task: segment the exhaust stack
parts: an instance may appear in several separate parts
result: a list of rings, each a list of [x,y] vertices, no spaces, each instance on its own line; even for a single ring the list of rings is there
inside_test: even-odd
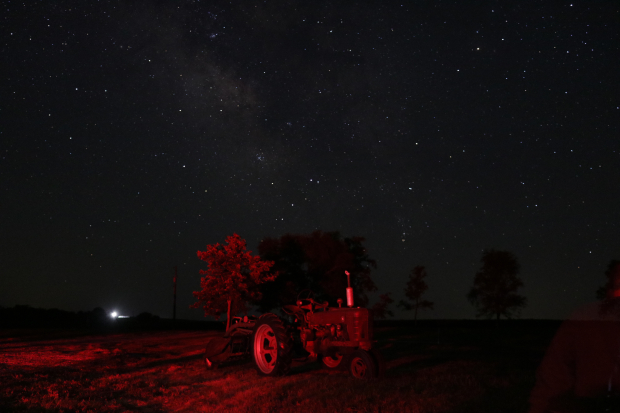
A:
[[[353,289],[351,288],[350,279],[350,273],[347,271],[345,271],[346,276],[347,274],[347,279],[348,287],[346,288],[347,304],[348,307],[351,308],[354,306]]]

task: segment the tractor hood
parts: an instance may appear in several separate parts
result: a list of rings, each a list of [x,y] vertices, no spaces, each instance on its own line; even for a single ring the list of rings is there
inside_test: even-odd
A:
[[[349,340],[358,341],[372,341],[372,322],[370,312],[365,308],[329,308],[325,311],[319,311],[306,314],[306,319],[309,326],[334,325],[340,325],[347,330]]]

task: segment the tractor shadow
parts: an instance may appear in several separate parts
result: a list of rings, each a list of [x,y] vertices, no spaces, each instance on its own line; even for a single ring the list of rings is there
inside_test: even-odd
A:
[[[501,371],[527,368],[534,370],[540,362],[549,343],[558,325],[556,321],[516,320],[508,320],[498,324],[493,321],[481,320],[446,322],[428,320],[427,322],[411,323],[386,323],[375,329],[376,348],[381,352],[386,360],[386,376],[403,376],[422,369],[430,368],[453,361],[480,362],[494,365]]]

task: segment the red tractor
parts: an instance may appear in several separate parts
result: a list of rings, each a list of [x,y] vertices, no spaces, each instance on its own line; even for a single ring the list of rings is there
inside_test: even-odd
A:
[[[259,374],[266,376],[278,376],[287,374],[292,363],[295,343],[301,346],[306,353],[309,360],[321,360],[324,366],[331,369],[347,367],[353,377],[364,379],[382,376],[385,364],[381,355],[373,346],[373,323],[371,315],[366,308],[353,308],[353,293],[349,283],[347,290],[347,308],[342,308],[342,299],[338,300],[338,307],[329,307],[327,302],[322,303],[315,301],[312,295],[298,299],[295,305],[284,306],[283,311],[290,316],[292,323],[285,323],[280,317],[270,312],[257,318],[235,318],[235,322],[222,338],[213,338],[207,347],[205,361],[209,367],[234,357],[252,356]]]

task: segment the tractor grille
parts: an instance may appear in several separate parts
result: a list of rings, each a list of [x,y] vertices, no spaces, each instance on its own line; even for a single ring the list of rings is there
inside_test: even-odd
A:
[[[366,341],[370,339],[369,335],[368,326],[368,311],[365,309],[357,309],[351,312],[351,321],[350,325],[351,329],[349,332],[350,338],[356,341]]]

